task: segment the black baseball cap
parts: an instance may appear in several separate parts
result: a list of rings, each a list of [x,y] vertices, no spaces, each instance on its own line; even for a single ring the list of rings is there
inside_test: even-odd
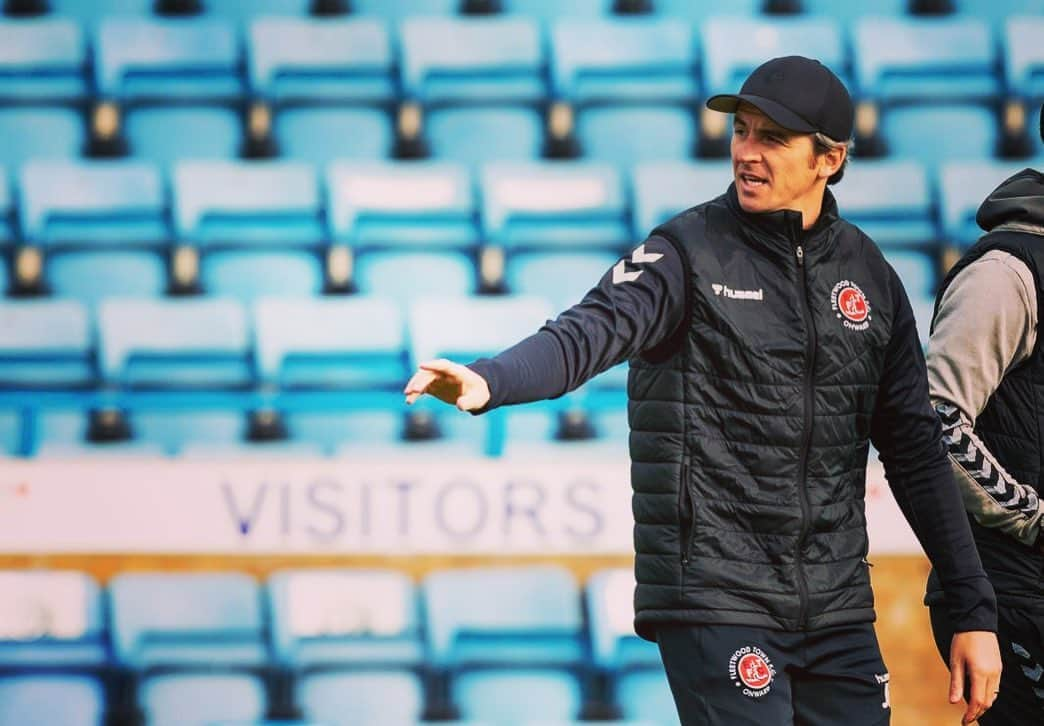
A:
[[[715,111],[733,113],[742,101],[757,108],[777,124],[789,130],[805,133],[819,132],[836,141],[848,141],[852,136],[854,120],[854,109],[850,95],[841,80],[819,61],[800,56],[787,56],[769,60],[754,70],[743,84],[738,94],[718,94],[707,100],[706,106]]]

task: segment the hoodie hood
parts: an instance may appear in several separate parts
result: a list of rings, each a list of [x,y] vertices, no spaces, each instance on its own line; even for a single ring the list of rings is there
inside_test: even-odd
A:
[[[986,199],[979,208],[976,218],[977,224],[988,233],[1001,225],[1014,225],[1024,228],[1035,228],[1026,231],[1034,231],[1039,234],[1044,234],[1044,173],[1028,168],[1017,173],[1000,184]]]

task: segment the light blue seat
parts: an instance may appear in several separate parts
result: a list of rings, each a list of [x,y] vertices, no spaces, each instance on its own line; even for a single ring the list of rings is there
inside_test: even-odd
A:
[[[991,23],[995,30],[1000,30],[1005,20],[1013,16],[1044,15],[1044,0],[959,0],[955,3],[961,13],[971,16],[981,18]]]
[[[511,248],[544,247],[617,250],[627,245],[631,238],[627,203],[620,174],[612,165],[598,162],[556,162],[512,162],[492,163],[482,167],[480,183],[482,197],[481,220],[484,239],[489,243]]]
[[[599,570],[589,579],[585,592],[593,660],[597,668],[608,674],[612,680],[617,701],[625,717],[660,724],[678,724],[678,716],[656,644],[640,639],[634,632],[633,596],[635,585],[634,573],[630,568]]]
[[[944,235],[949,242],[966,248],[974,243],[984,232],[976,223],[976,214],[979,207],[994,189],[1011,176],[1027,167],[1041,168],[1044,156],[1038,160],[1012,161],[978,160],[956,161],[945,164],[941,167],[939,177],[939,196],[940,218]]]
[[[99,23],[95,48],[95,67],[97,88],[103,95],[123,100],[152,99],[167,101],[174,99],[227,99],[239,97],[243,84],[239,73],[240,53],[239,42],[232,25],[221,20],[202,17],[161,18],[121,17],[104,19]]]
[[[249,28],[249,73],[252,89],[256,94],[273,101],[322,99],[329,100],[379,102],[394,99],[395,81],[392,74],[394,60],[387,27],[375,19],[359,19],[266,17],[253,21]]]
[[[937,238],[932,187],[925,165],[911,159],[894,158],[890,159],[857,159],[846,169],[843,181],[831,188],[837,200],[841,216],[861,229],[881,246],[890,246],[933,243]]]
[[[542,100],[545,94],[543,46],[537,24],[528,18],[490,16],[461,18],[429,17],[408,17],[400,27],[402,85],[405,96],[426,103],[445,101],[463,101],[534,102]]]
[[[69,675],[14,675],[0,677],[0,726],[19,726],[32,723],[62,724],[62,726],[98,726],[104,722],[105,698],[102,685],[94,677]]]
[[[552,54],[551,68],[555,96],[577,103],[601,100],[617,103],[626,100],[689,101],[699,93],[698,60],[694,35],[690,26],[681,20],[651,16],[613,19],[562,19],[553,24],[550,35]]]
[[[15,239],[14,212],[14,200],[6,171],[0,166],[0,249]],[[0,290],[6,290],[7,278],[7,270],[5,265],[0,265]]]
[[[486,162],[504,160],[534,160],[540,158],[543,150],[544,134],[544,120],[535,108],[497,105],[435,108],[428,113],[425,125],[425,135],[433,157],[477,166]]]
[[[48,0],[48,5],[54,15],[73,18],[89,29],[103,17],[112,16],[150,16],[153,12],[155,0]]]
[[[60,107],[48,107],[19,106],[0,108],[0,138],[5,140],[0,146],[0,164],[14,172],[27,160],[40,158],[73,158],[80,155],[85,139],[85,131],[82,117],[76,110]]]
[[[542,252],[522,252],[509,256],[506,273],[508,288],[514,293],[538,297],[548,300],[555,311],[561,311],[579,302],[583,297],[617,261],[618,257],[608,252],[596,251],[588,253],[576,252]]]
[[[202,673],[181,673],[157,675],[146,678],[139,688],[139,699],[149,726],[186,726],[226,721],[249,723],[262,721],[266,710],[266,696],[263,683],[258,676],[239,673],[222,673],[219,667],[210,672]]]
[[[340,453],[346,456],[372,455],[381,456],[392,450],[400,451],[404,444],[402,440],[403,420],[401,411],[388,408],[383,408],[376,410],[350,410],[332,411],[310,410],[289,410],[284,412],[283,417],[291,440],[307,442],[316,447],[325,455]]]
[[[262,381],[284,387],[382,389],[398,392],[411,373],[406,366],[405,331],[402,313],[397,305],[389,299],[354,296],[347,298],[266,298],[258,300],[254,307],[256,353]]]
[[[476,273],[475,264],[468,253],[447,250],[426,252],[390,251],[376,251],[361,253],[356,262],[355,280],[360,292],[390,298],[402,307],[418,297],[433,296],[468,296],[476,290]]]
[[[613,0],[572,0],[564,4],[558,0],[502,0],[501,5],[504,13],[525,15],[545,23],[549,23],[564,17],[578,17],[588,19],[595,19],[612,14]]]
[[[327,168],[326,181],[328,219],[333,239],[357,247],[396,247],[463,248],[476,246],[479,240],[471,174],[465,166],[447,162],[334,162]]]
[[[360,723],[414,724],[421,716],[424,694],[416,669],[423,663],[424,653],[414,588],[408,577],[398,571],[330,569],[322,570],[290,570],[274,573],[268,583],[274,652],[279,662],[297,673],[296,700],[308,719],[337,726]]]
[[[262,16],[308,16],[312,0],[206,0],[205,7],[207,15],[221,18],[236,24],[245,25],[255,18]]]
[[[21,225],[25,238],[34,244],[67,246],[104,245],[108,243],[162,244],[170,237],[166,222],[166,203],[163,183],[158,169],[154,165],[137,161],[76,161],[42,160],[27,162],[19,175]]]
[[[103,665],[107,662],[107,634],[99,587],[92,577],[82,572],[55,570],[6,570],[0,572],[0,650],[0,668],[20,668],[46,666],[68,672]],[[3,711],[4,698],[0,697],[0,715]],[[0,716],[0,723],[10,723]]]
[[[139,106],[127,110],[124,126],[130,154],[162,165],[166,171],[176,162],[182,159],[232,159],[238,156],[242,142],[242,123],[238,113],[230,108],[203,106]]]
[[[995,69],[997,62],[995,46],[989,26],[980,19],[963,16],[946,17],[867,17],[856,21],[852,37],[858,90],[861,94],[885,101],[910,100],[920,102],[954,100],[979,100],[994,98],[1002,87]]]
[[[279,110],[275,115],[274,132],[282,156],[315,164],[318,168],[335,159],[375,160],[389,157],[395,140],[391,122],[385,111],[369,108],[306,107],[290,107]]]
[[[489,721],[500,724],[519,724],[531,721],[573,720],[578,715],[581,699],[579,684],[572,670],[585,659],[579,591],[571,573],[557,566],[533,566],[439,571],[428,576],[423,583],[423,599],[428,618],[427,637],[432,664],[450,671],[452,695],[464,718]]]
[[[890,156],[916,160],[927,167],[931,176],[941,164],[955,160],[989,159],[993,156],[997,143],[998,130],[993,111],[985,106],[950,104],[895,106],[885,111],[882,123],[882,131]]]
[[[1010,93],[1020,97],[1039,101],[1044,98],[1044,49],[1040,41],[1044,34],[1044,9],[1036,16],[1022,15],[1008,19],[1004,26],[1004,64],[1007,87]]]
[[[353,12],[362,15],[372,15],[394,22],[402,20],[410,16],[432,16],[436,15],[453,16],[457,14],[460,4],[459,0],[353,0],[352,5]]]
[[[934,296],[937,284],[936,264],[932,256],[928,252],[905,250],[887,250],[886,258],[890,265],[894,268],[910,297],[919,297]]]
[[[762,0],[731,0],[725,8],[719,0],[654,0],[654,10],[658,15],[676,18],[694,23],[702,23],[709,17],[726,13],[731,15],[746,16],[756,15],[761,11]]]
[[[525,296],[503,296],[496,297],[426,298],[413,300],[408,309],[407,326],[410,338],[411,362],[413,366],[428,360],[445,357],[460,362],[467,362],[475,358],[493,355],[535,332],[551,315],[552,310],[546,300]]]
[[[691,110],[681,106],[659,106],[637,105],[633,106],[600,106],[583,109],[578,113],[577,132],[584,156],[591,159],[613,163],[625,168],[644,161],[685,159],[692,156],[696,143],[696,125]]]
[[[837,2],[837,0],[801,0],[802,11],[811,15],[828,16],[842,23],[842,27],[851,27],[856,20],[864,16],[904,17],[907,13],[909,0],[863,0],[863,2]],[[963,3],[958,0],[958,7]]]
[[[212,249],[205,252],[200,263],[200,283],[206,294],[234,298],[247,305],[260,297],[273,295],[296,296],[313,296],[321,294],[324,278],[322,258],[316,251],[300,249]]]
[[[104,379],[112,384],[157,388],[201,387],[206,388],[244,387],[253,381],[247,320],[243,307],[232,299],[214,299],[153,300],[124,298],[110,298],[99,303],[97,319],[100,336],[100,362]]]
[[[175,228],[181,240],[205,246],[227,246],[248,247],[262,245],[290,247],[315,247],[323,240],[318,183],[314,167],[307,163],[291,161],[186,161],[176,164],[173,174],[174,216]]]
[[[45,280],[54,295],[79,301],[92,309],[103,299],[114,296],[137,297],[159,297],[164,294],[168,282],[165,259],[161,252],[152,250],[110,248],[106,249],[54,250],[47,253],[45,264]]]
[[[145,445],[149,445],[167,455],[179,455],[191,447],[204,444],[216,448],[221,447],[232,450],[244,440],[246,432],[246,418],[241,411],[225,410],[141,410],[135,409],[128,419],[135,439]]]
[[[69,19],[46,17],[42,18],[7,19],[0,20],[0,98],[22,101],[31,100],[68,101],[82,98],[87,90],[85,75],[86,71],[87,53],[82,31],[78,24]]]
[[[632,185],[634,198],[633,221],[636,240],[644,238],[657,226],[684,210],[725,193],[733,178],[731,163],[726,161],[722,162],[667,161],[642,163],[635,167]]]
[[[801,55],[818,59],[845,80],[847,73],[847,61],[841,31],[836,21],[826,17],[797,16],[762,18],[731,16],[710,17],[700,25],[700,41],[704,54],[704,82],[707,95],[737,92],[750,72],[767,60],[778,56]]]
[[[74,300],[49,300],[0,301],[0,387],[83,387],[91,384],[95,379],[88,314],[83,305]]]

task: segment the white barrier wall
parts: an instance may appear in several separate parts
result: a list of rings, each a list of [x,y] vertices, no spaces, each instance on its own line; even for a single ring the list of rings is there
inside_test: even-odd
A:
[[[529,462],[506,459],[463,459],[455,457],[405,460],[291,459],[228,460],[108,459],[0,461],[0,553],[405,554],[629,554],[633,548],[628,460]],[[868,471],[867,510],[873,553],[920,553],[920,549],[884,481],[880,465],[875,460]]]

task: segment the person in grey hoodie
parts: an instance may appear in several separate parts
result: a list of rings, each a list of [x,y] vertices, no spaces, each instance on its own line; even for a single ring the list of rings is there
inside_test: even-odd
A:
[[[961,489],[982,563],[995,589],[999,607],[999,636],[1004,664],[999,695],[992,708],[979,720],[982,726],[1044,723],[1044,499],[1044,352],[1037,329],[1044,289],[1044,173],[1028,167],[1001,183],[980,206],[976,222],[987,232],[950,271],[939,290],[927,354],[930,393],[943,427],[952,466]],[[944,606],[946,600],[933,573],[929,580],[927,597],[934,635],[943,659],[948,661],[953,628]],[[1041,108],[1041,134],[1044,139],[1044,107]]]

